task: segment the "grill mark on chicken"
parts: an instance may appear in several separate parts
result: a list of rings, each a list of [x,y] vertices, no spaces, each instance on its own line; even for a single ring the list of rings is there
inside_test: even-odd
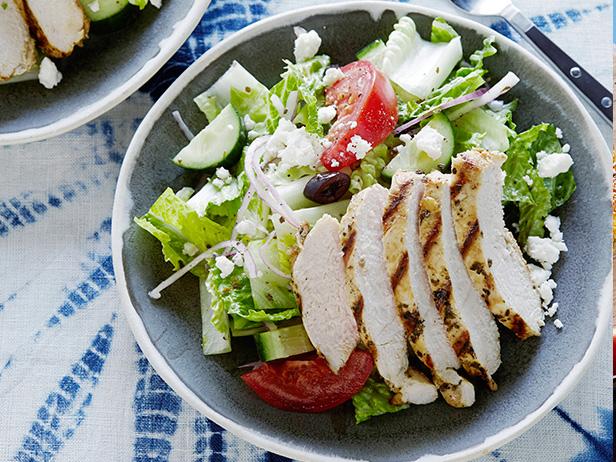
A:
[[[400,282],[402,278],[408,270],[408,266],[409,258],[408,252],[404,251],[398,263],[395,273],[391,277],[391,286],[394,291]]]
[[[348,265],[349,259],[353,252],[354,247],[356,238],[356,231],[353,227],[348,231],[348,235],[343,237],[343,244],[342,248],[343,256],[344,265]]]
[[[394,192],[390,193],[389,200],[384,212],[383,217],[383,221],[384,233],[387,233],[391,226],[394,218],[400,206],[407,194],[409,189],[411,186],[411,182],[405,182],[400,185],[398,190]]]
[[[478,220],[475,220],[470,227],[468,232],[465,237],[464,242],[460,250],[463,257],[467,256],[469,250],[479,235],[480,230],[479,229],[479,225]]]

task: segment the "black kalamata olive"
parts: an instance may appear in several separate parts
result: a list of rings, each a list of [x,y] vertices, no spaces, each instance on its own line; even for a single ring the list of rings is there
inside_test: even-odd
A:
[[[350,176],[342,172],[329,172],[327,173],[319,173],[309,180],[304,189],[304,196],[313,201],[320,204],[327,204],[335,202],[342,198],[348,190],[350,185]]]

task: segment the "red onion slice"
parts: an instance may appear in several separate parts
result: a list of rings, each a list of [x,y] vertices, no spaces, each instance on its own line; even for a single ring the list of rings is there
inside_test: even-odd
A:
[[[184,121],[179,111],[173,111],[172,116],[176,122],[180,129],[188,140],[191,141],[195,136],[193,133]]]
[[[394,135],[399,135],[406,132],[413,127],[429,117],[446,109],[471,101],[479,98],[487,92],[488,88],[481,88],[471,93],[440,104],[427,111],[418,117],[401,125],[394,130]]]

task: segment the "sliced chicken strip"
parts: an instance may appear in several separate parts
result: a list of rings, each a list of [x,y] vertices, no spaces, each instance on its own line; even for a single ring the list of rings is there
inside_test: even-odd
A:
[[[0,10],[0,81],[10,79],[26,72],[36,64],[36,53],[34,40],[30,36],[28,28],[23,12],[22,0],[6,0]]]
[[[384,230],[384,246],[389,276],[394,293],[399,315],[403,321],[408,341],[416,355],[431,372],[433,381],[448,404],[454,407],[469,407],[475,402],[475,392],[473,385],[455,371],[462,366],[448,340],[445,327],[433,301],[429,284],[423,265],[418,237],[418,223],[417,219],[419,204],[424,188],[420,175],[408,172],[398,172],[393,179],[388,201],[383,218]]]
[[[463,256],[465,265],[475,287],[482,296],[489,309],[503,325],[512,330],[519,339],[540,335],[540,329],[544,324],[540,296],[533,287],[529,269],[514,238],[505,226],[501,202],[503,182],[503,174],[501,167],[507,157],[502,153],[473,150],[458,155],[453,161],[451,191],[453,217],[458,245]]]
[[[302,309],[302,318],[305,329],[314,347],[327,361],[333,371],[337,372],[346,362],[359,341],[359,333],[346,289],[345,270],[340,241],[340,226],[337,220],[328,215],[324,215],[317,222],[307,236],[293,267],[293,281]]]
[[[378,371],[388,385],[396,394],[393,402],[404,403],[424,404],[434,401],[438,395],[436,388],[422,373],[409,367],[407,342],[403,325],[394,302],[393,291],[388,277],[383,244],[383,225],[382,218],[388,195],[387,190],[378,184],[362,191],[354,196],[342,221],[343,232],[342,242],[347,271],[347,280],[356,311],[356,317],[360,325],[360,338],[373,355]]]
[[[445,256],[445,251],[443,243],[443,223],[441,217],[441,207],[440,202],[443,196],[443,189],[450,184],[436,173],[423,178],[425,189],[419,205],[419,240],[422,252],[424,265],[436,307],[445,325],[449,341],[457,355],[465,371],[471,375],[483,379],[492,390],[496,390],[496,385],[488,369],[488,365],[480,361],[474,348],[468,327],[457,305]],[[481,332],[475,332],[477,337]]]
[[[75,46],[81,46],[82,42],[87,38],[90,24],[89,19],[85,14],[79,0],[23,0],[24,7],[32,35],[36,37],[39,46],[47,56],[61,58],[68,56],[72,53]]]

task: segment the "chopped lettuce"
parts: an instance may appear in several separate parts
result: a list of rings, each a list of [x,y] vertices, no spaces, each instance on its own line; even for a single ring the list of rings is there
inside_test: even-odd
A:
[[[373,149],[362,159],[358,168],[352,171],[351,176],[351,181],[349,190],[353,195],[368,187],[380,182],[382,171],[390,160],[389,149],[387,145],[382,143],[378,145]]]
[[[261,310],[265,310],[281,308],[292,309],[297,309],[297,302],[294,294],[291,289],[290,280],[282,277],[270,269],[270,265],[278,269],[279,255],[277,243],[274,238],[268,242],[266,240],[256,241],[251,241],[248,245],[248,251],[255,262],[257,275],[250,280],[253,301],[256,308]]]
[[[408,405],[395,405],[390,402],[393,396],[393,394],[386,384],[377,381],[371,378],[369,378],[364,387],[359,393],[353,396],[352,400],[355,410],[355,419],[357,424],[361,423],[372,417],[382,415],[388,413],[393,413],[408,408]]]
[[[529,236],[536,236],[543,237],[545,219],[550,212],[565,203],[571,196],[575,189],[575,180],[571,171],[559,174],[556,178],[541,178],[537,170],[537,153],[542,151],[548,153],[560,153],[562,148],[553,125],[544,123],[533,127],[517,136],[512,140],[510,148],[507,152],[508,158],[503,166],[503,170],[506,174],[503,193],[503,202],[516,207],[519,213],[519,224],[518,241],[523,247]]]
[[[236,266],[231,274],[225,278],[221,278],[220,270],[210,261],[210,268],[207,281],[208,287],[213,298],[213,302],[220,303],[225,313],[234,319],[234,328],[241,325],[244,329],[254,325],[247,323],[240,323],[235,320],[239,318],[255,323],[262,322],[276,322],[290,319],[299,315],[299,310],[297,307],[291,308],[282,308],[262,310],[255,307],[251,287],[251,282],[243,268]]]
[[[330,58],[326,55],[318,55],[304,62],[296,64],[286,61],[287,69],[281,76],[282,80],[281,83],[286,81],[295,82],[295,89],[298,93],[298,104],[295,113],[294,122],[305,126],[308,133],[313,133],[319,136],[323,136],[323,128],[318,121],[318,108],[323,105],[324,97],[324,89],[323,78],[325,71],[330,63]]]
[[[207,95],[203,93],[194,98],[194,102],[198,107],[205,115],[210,124],[218,115],[222,110],[221,106],[219,105],[216,97]]]
[[[138,6],[140,10],[142,10],[146,7],[148,3],[152,3],[148,0],[128,0],[128,4],[129,3],[133,5]],[[154,4],[156,3],[155,1]]]
[[[484,59],[495,54],[497,49],[493,46],[494,37],[487,37],[483,43],[483,48],[474,52],[469,59],[471,65],[463,65],[453,72],[441,87],[434,89],[423,101],[418,101],[399,99],[398,105],[399,119],[399,124],[413,119],[438,106],[447,102],[476,91],[486,83],[484,77],[487,71],[484,68]]]
[[[203,187],[187,201],[187,204],[197,212],[201,216],[206,216],[224,226],[232,226],[235,222],[236,216],[241,204],[246,189],[249,184],[244,171],[236,178],[227,173],[225,178],[221,178],[217,175],[212,175]]]
[[[207,278],[200,278],[199,286],[202,321],[202,348],[205,355],[228,353],[231,349],[229,326],[229,320],[224,305],[218,295],[215,287],[211,286],[211,271]]]
[[[188,263],[195,255],[193,251],[186,253],[186,249],[196,248],[201,252],[222,241],[229,239],[231,231],[230,227],[225,227],[205,216],[200,216],[183,200],[177,197],[171,189],[167,188],[144,216],[134,218],[135,223],[158,239],[162,244],[162,248],[165,261],[171,262],[175,270],[179,269],[180,265]],[[203,275],[201,268],[195,268],[194,272]]]
[[[435,43],[446,42],[450,41],[459,35],[452,26],[447,23],[446,20],[440,17],[438,17],[433,20],[431,31],[431,42]]]
[[[452,125],[454,129],[455,141],[455,147],[454,149],[456,153],[468,150],[474,147],[478,147],[492,151],[497,151],[504,152],[510,147],[510,139],[516,135],[514,130],[511,129],[508,122],[511,122],[511,106],[507,109],[503,109],[498,112],[482,107],[472,110],[453,122]]]
[[[435,43],[423,40],[417,32],[415,24],[410,17],[402,16],[394,26],[394,30],[388,38],[384,52],[381,70],[400,88],[408,95],[403,99],[425,99],[445,82],[450,74],[462,58],[463,52],[460,37],[455,37],[448,41]]]

